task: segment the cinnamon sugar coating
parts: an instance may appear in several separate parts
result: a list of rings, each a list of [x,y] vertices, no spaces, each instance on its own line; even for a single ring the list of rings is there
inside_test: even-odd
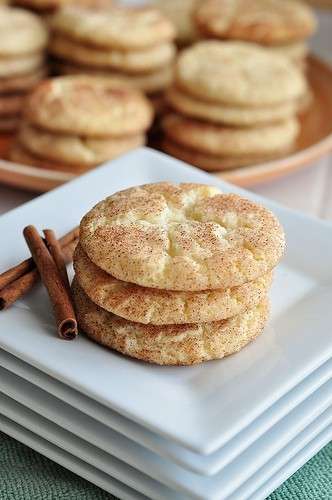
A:
[[[126,320],[106,311],[93,303],[74,280],[72,290],[79,326],[87,335],[98,343],[132,357],[148,362],[163,365],[190,365],[210,360],[223,358],[240,350],[262,333],[268,317],[268,302],[265,298],[260,304],[228,320],[205,323],[160,326],[139,324]]]
[[[281,258],[285,243],[283,230],[278,220],[269,210],[236,194],[222,194],[217,188],[198,184],[184,184],[158,183],[145,185],[120,191],[100,202],[82,218],[80,229],[80,243],[89,257],[97,266],[118,279],[148,287],[172,290],[189,290],[226,289],[252,281],[272,270]]]
[[[208,322],[226,319],[241,313],[259,304],[266,296],[272,280],[272,273],[267,274],[252,282],[247,283],[241,286],[223,290],[209,290],[193,292],[163,290],[148,288],[118,280],[93,264],[79,244],[74,255],[74,265],[76,280],[89,298],[96,304],[104,309],[128,320],[145,324],[161,325]]]

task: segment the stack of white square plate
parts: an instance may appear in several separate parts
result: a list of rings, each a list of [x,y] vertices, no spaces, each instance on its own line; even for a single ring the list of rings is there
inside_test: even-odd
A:
[[[263,499],[332,438],[332,334],[332,225],[301,215],[225,183],[161,154],[142,148],[100,168],[7,214],[0,219],[0,234],[7,235],[0,247],[1,268],[6,269],[25,258],[27,253],[21,232],[24,225],[33,224],[40,228],[52,227],[61,235],[77,224],[84,213],[99,200],[115,191],[133,185],[164,180],[215,184],[226,192],[233,191],[260,202],[274,211],[284,225],[287,239],[287,254],[276,272],[271,294],[272,310],[271,320],[264,334],[241,352],[226,359],[191,367],[157,367],[127,358],[91,342],[82,335],[74,342],[64,342],[56,337],[49,302],[45,292],[41,286],[19,303],[0,314],[0,429],[120,498],[239,500]]]

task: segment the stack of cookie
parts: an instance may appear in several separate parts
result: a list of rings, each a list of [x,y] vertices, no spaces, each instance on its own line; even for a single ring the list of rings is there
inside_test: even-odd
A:
[[[217,188],[196,184],[182,184],[158,183],[132,188],[119,192],[97,204],[81,221],[79,243],[74,256],[75,276],[73,286],[73,295],[80,327],[92,339],[124,354],[149,362],[164,365],[187,365],[224,357],[238,351],[261,333],[268,318],[268,292],[271,282],[273,269],[283,254],[284,244],[283,230],[273,214],[261,206],[235,195],[221,193]]]
[[[178,59],[175,72],[175,81],[165,97],[175,113],[165,117],[162,124],[165,135],[162,148],[171,155],[207,170],[216,171],[263,162],[282,155],[292,148],[299,131],[299,125],[296,115],[300,102],[308,89],[302,72],[293,63],[283,56],[273,54],[257,45],[239,42],[203,41],[182,52]]]
[[[48,38],[47,30],[40,19],[35,15],[20,9],[5,7],[0,7],[0,130],[8,132],[14,130],[18,125],[25,97],[28,91],[42,79],[45,75],[44,54]]]
[[[20,163],[57,170],[79,173],[144,144],[146,131],[151,124],[153,117],[151,105],[143,94],[133,89],[124,88],[122,82],[108,79],[107,81],[97,78],[85,76],[70,76],[50,79],[40,83],[27,100],[22,124],[18,133],[18,138],[10,153],[10,159]]]
[[[171,22],[158,11],[148,7],[138,8],[112,7],[108,9],[93,10],[88,8],[69,6],[58,11],[50,21],[52,33],[49,51],[57,60],[56,67],[60,73],[65,74],[86,73],[105,76],[120,76],[135,87],[149,94],[160,92],[169,85],[172,77],[172,65],[175,55],[175,46],[173,42],[175,31]]]
[[[245,41],[264,45],[274,52],[279,53],[288,57],[299,66],[304,67],[308,50],[306,40],[312,35],[316,28],[316,20],[312,9],[301,0],[252,0],[249,7],[247,0],[206,0],[199,5],[194,16],[197,27],[203,37]]]

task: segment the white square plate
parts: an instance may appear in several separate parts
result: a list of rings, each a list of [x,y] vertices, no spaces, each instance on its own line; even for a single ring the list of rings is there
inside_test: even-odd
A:
[[[284,447],[293,440],[306,428],[309,435],[310,425],[322,414],[332,422],[332,380],[326,383],[312,395],[272,428],[268,433],[258,440],[220,473],[210,478],[202,477],[185,471],[168,460],[162,459],[146,449],[74,409],[33,385],[8,371],[0,368],[0,411],[5,413],[5,408],[10,407],[10,403],[15,406],[14,400],[19,403],[20,408],[27,407],[42,417],[42,421],[46,419],[100,450],[105,459],[114,457],[167,486],[174,488],[193,498],[208,499],[227,498]],[[21,425],[25,425],[21,415],[15,417]],[[12,419],[14,414],[5,414]],[[12,398],[9,402],[7,396]]]
[[[262,202],[277,214],[285,228],[288,245],[286,256],[276,275],[272,293],[272,320],[264,335],[238,354],[227,359],[192,367],[158,367],[131,360],[98,346],[82,336],[74,342],[64,342],[56,338],[48,301],[44,290],[40,288],[20,304],[0,314],[0,347],[92,398],[143,425],[199,453],[207,454],[215,451],[233,437],[314,370],[330,358],[332,353],[332,337],[326,334],[332,322],[332,269],[330,262],[332,251],[332,225],[301,215],[225,183],[157,152],[141,149],[103,166],[3,216],[0,220],[0,234],[6,235],[6,242],[0,246],[0,259],[5,269],[27,256],[25,242],[17,237],[24,226],[32,223],[40,228],[52,226],[60,235],[77,224],[81,217],[95,202],[116,190],[133,185],[163,180],[200,182],[218,185],[225,191],[238,192]]]
[[[45,391],[96,420],[96,425],[103,429],[104,437],[101,438],[103,443],[108,443],[106,426],[111,428],[135,442],[187,469],[203,475],[215,473],[233,460],[282,418],[331,378],[332,372],[332,360],[325,363],[284,396],[246,428],[237,435],[218,451],[213,454],[205,456],[195,454],[177,445],[172,443],[115,412],[77,392],[67,386],[0,349],[0,366],[26,380],[33,384],[32,389],[33,393],[38,395],[39,401]],[[15,388],[14,378],[8,383],[8,377],[1,377],[0,387],[3,391],[29,408],[34,409],[42,415],[47,416],[40,405],[29,396],[29,392],[23,391],[24,383],[19,383],[19,392],[13,392]],[[37,393],[38,388],[43,389]]]
[[[136,489],[154,500],[164,499],[185,500],[192,497],[177,492],[151,479],[124,463],[106,454],[97,448],[80,439],[32,411],[27,409],[12,399],[5,396],[0,396],[1,404],[1,414],[23,427],[69,453],[80,458],[108,475],[122,481],[128,486]],[[249,492],[253,492],[269,480],[274,471],[278,471],[287,462],[326,429],[331,426],[331,409],[321,415],[260,470],[245,484]],[[223,487],[216,498],[220,500],[231,499],[224,494]],[[1,415],[0,417],[0,429],[7,431],[1,427]],[[249,495],[245,494],[243,498],[247,499]]]

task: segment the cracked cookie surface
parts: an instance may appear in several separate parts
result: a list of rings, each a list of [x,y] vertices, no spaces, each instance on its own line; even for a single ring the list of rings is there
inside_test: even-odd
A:
[[[118,192],[102,201],[83,217],[80,227],[80,243],[93,263],[118,279],[148,287],[172,290],[200,290],[235,287],[256,279],[271,270],[279,262],[284,250],[284,233],[279,221],[269,210],[236,194],[222,194],[218,188],[199,184],[184,184],[159,183],[145,185]]]

